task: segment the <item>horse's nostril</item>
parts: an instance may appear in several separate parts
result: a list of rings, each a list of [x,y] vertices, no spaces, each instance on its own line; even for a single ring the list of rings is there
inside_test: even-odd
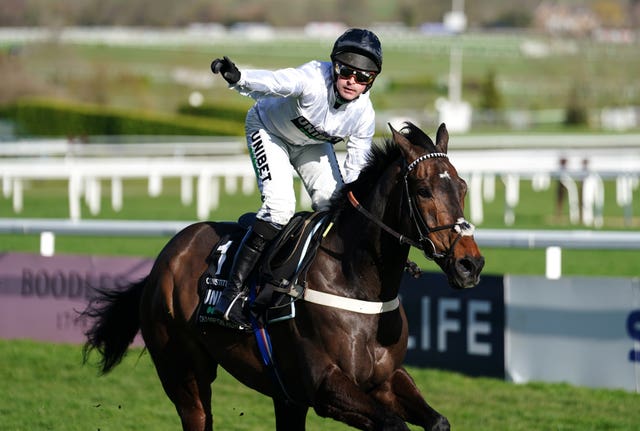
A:
[[[484,258],[481,256],[477,258],[463,258],[458,260],[457,265],[461,272],[473,274],[474,273],[480,272],[484,265]]]
[[[470,273],[474,271],[474,264],[468,259],[464,258],[459,260],[457,266],[458,264],[458,267],[461,271],[466,273]]]

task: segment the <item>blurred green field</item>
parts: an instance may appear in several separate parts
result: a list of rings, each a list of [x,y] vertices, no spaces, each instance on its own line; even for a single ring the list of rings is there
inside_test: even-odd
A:
[[[418,112],[434,111],[434,100],[447,94],[451,46],[459,46],[463,53],[463,98],[477,108],[482,105],[483,84],[493,74],[505,109],[565,109],[573,93],[578,92],[581,104],[588,109],[609,106],[640,105],[640,85],[631,71],[640,69],[640,60],[636,45],[600,43],[587,39],[562,39],[532,33],[471,32],[460,36],[433,35],[429,37],[415,35],[402,38],[381,34],[384,50],[384,71],[371,92],[376,110],[410,110]],[[209,70],[210,60],[226,54],[241,67],[268,68],[293,67],[313,59],[327,59],[334,39],[310,39],[295,37],[272,40],[246,38],[237,37],[212,38],[197,44],[156,44],[148,46],[110,46],[106,44],[80,45],[55,42],[12,47],[14,54],[6,61],[13,66],[5,72],[24,77],[26,92],[73,99],[78,101],[152,111],[173,112],[182,104],[186,104],[190,93],[195,90],[203,92],[205,104],[216,102],[251,105],[251,100],[228,90],[222,79],[214,79]],[[549,55],[535,56],[523,54],[531,46],[545,50]]]
[[[7,431],[42,430],[78,431],[97,430],[104,431],[143,430],[166,431],[179,429],[180,423],[173,406],[163,392],[148,354],[137,348],[131,350],[125,360],[108,375],[99,377],[95,367],[96,356],[92,356],[90,363],[82,366],[81,346],[12,340],[0,340],[0,392],[3,398],[0,404],[1,430]],[[572,387],[568,385],[536,383],[518,385],[494,379],[468,377],[456,373],[424,369],[408,368],[429,403],[448,418],[456,431],[492,431],[497,430],[520,431],[636,431],[640,422],[639,395],[622,391]],[[269,399],[239,384],[222,369],[213,387],[213,408],[216,430],[265,431],[276,427]],[[353,429],[340,423],[319,417],[310,410],[307,423],[309,431]]]
[[[180,203],[180,185],[178,179],[166,179],[163,183],[163,191],[159,197],[149,197],[147,181],[138,180],[123,180],[123,210],[115,213],[111,207],[108,184],[104,182],[100,214],[92,217],[85,205],[82,209],[83,219],[173,220],[196,221],[196,210],[195,203],[185,206]],[[566,275],[590,275],[631,277],[640,276],[640,268],[637,264],[638,251],[594,250],[574,250],[564,249],[562,271]],[[56,253],[142,256],[155,257],[169,238],[132,237],[120,238],[106,237],[56,236]],[[11,198],[0,198],[0,217],[49,218],[68,218],[67,184],[63,181],[34,181],[24,185],[24,209],[20,215],[13,213]],[[523,182],[520,193],[520,203],[516,208],[515,229],[565,229],[584,228],[569,223],[567,208],[559,217],[555,215],[555,191],[553,187],[545,191],[535,192],[527,182]],[[545,249],[505,249],[483,248],[486,259],[485,274],[536,274],[541,275],[545,273]],[[615,191],[613,182],[605,182],[604,229],[611,230],[639,229],[640,197],[636,191],[633,212],[636,216],[631,227],[624,226],[624,211],[615,202]],[[210,214],[210,220],[234,220],[244,212],[256,210],[259,204],[257,192],[249,196],[225,193],[222,186],[219,208]],[[478,228],[505,228],[503,221],[504,205],[504,186],[497,180],[495,201],[485,203],[484,212],[485,221]],[[2,234],[0,238],[0,252],[6,251],[39,252],[39,235]],[[439,271],[436,266],[422,257],[418,250],[412,250],[410,256],[421,268],[432,271]]]

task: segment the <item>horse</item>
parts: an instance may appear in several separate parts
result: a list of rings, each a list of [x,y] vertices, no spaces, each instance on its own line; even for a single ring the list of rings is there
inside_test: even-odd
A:
[[[398,294],[411,246],[418,248],[443,270],[452,289],[476,287],[485,261],[473,237],[473,226],[463,218],[466,186],[447,156],[449,136],[444,122],[438,129],[435,143],[418,127],[408,122],[397,130],[390,125],[391,136],[372,148],[368,161],[356,181],[345,185],[331,203],[332,224],[323,235],[306,274],[305,289],[331,299],[325,303],[304,297],[297,301],[295,318],[267,325],[281,387],[274,383],[273,375],[261,359],[258,344],[252,333],[212,324],[204,330],[193,321],[199,302],[197,283],[213,245],[230,230],[239,229],[235,222],[194,222],[175,235],[159,253],[148,276],[123,288],[97,293],[83,313],[92,319],[86,334],[84,361],[92,350],[100,352],[100,374],[106,374],[121,361],[139,330],[166,394],[174,404],[184,431],[212,431],[214,423],[211,406],[212,388],[219,366],[250,388],[272,398],[277,431],[304,431],[308,409],[361,430],[409,430],[407,422],[428,430],[449,431],[449,421],[428,404],[403,364],[408,342],[408,322]]]

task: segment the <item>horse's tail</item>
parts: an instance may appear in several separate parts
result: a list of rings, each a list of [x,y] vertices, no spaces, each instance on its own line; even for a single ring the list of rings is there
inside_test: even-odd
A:
[[[113,368],[120,363],[140,328],[140,303],[143,290],[149,276],[137,282],[129,284],[124,290],[109,290],[97,289],[97,294],[89,303],[82,315],[93,320],[93,324],[85,333],[87,340],[83,349],[83,357],[86,364],[90,352],[95,349],[99,351],[102,357],[100,363],[102,374],[106,374]]]

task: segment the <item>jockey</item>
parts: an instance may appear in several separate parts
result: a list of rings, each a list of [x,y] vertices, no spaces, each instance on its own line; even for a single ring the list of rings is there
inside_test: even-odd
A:
[[[313,211],[327,210],[331,199],[343,185],[356,179],[371,147],[375,128],[375,114],[368,92],[382,67],[382,48],[377,36],[367,29],[349,29],[335,40],[331,55],[331,62],[311,61],[296,68],[287,68],[274,71],[244,69],[240,71],[228,57],[218,58],[211,63],[212,73],[221,75],[228,83],[230,88],[258,100],[247,114],[245,128],[248,149],[254,167],[262,202],[254,224],[244,237],[233,262],[229,281],[215,307],[218,314],[242,327],[248,325],[242,312],[242,304],[246,298],[244,283],[266,246],[290,220],[294,214],[296,205],[292,166],[298,174],[311,198]],[[346,156],[343,179],[333,146],[346,139]]]

